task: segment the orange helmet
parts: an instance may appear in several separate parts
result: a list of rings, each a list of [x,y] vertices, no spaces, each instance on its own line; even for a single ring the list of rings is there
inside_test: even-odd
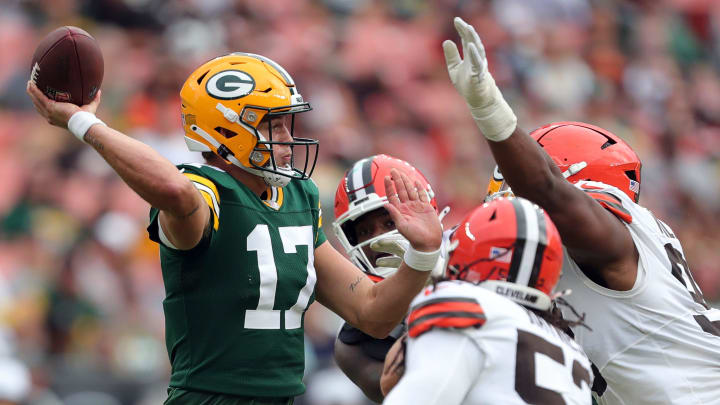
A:
[[[573,183],[584,180],[597,181],[617,188],[624,192],[635,202],[639,200],[642,164],[638,156],[629,145],[620,138],[607,130],[589,124],[578,122],[559,122],[546,125],[534,131],[530,134],[543,148],[564,174],[569,181]],[[488,199],[497,194],[506,195],[509,191],[501,175],[496,167],[493,177],[488,188]]]
[[[182,119],[187,146],[191,151],[213,152],[225,160],[245,170],[264,178],[267,184],[281,187],[287,184],[291,178],[306,179],[311,175],[317,159],[318,141],[313,139],[295,138],[290,142],[281,142],[272,140],[272,124],[268,122],[269,140],[256,129],[260,123],[282,115],[292,115],[289,134],[293,135],[295,114],[312,110],[310,106],[298,92],[290,75],[277,63],[260,55],[238,52],[216,58],[202,65],[189,76],[181,89]],[[288,166],[276,166],[272,152],[274,144],[290,145],[293,152],[293,162]],[[298,147],[305,148],[304,165],[301,169],[295,167],[294,162]]]
[[[408,175],[411,179],[419,181],[427,192],[432,206],[437,210],[437,205],[434,193],[429,183],[422,173],[407,162],[384,154],[380,154],[359,160],[346,172],[337,189],[335,199],[335,220],[332,225],[335,234],[350,258],[356,265],[368,274],[385,277],[391,274],[377,269],[361,249],[379,239],[399,231],[395,230],[378,236],[361,243],[357,242],[354,230],[354,221],[365,214],[383,207],[387,202],[387,195],[384,182],[385,176],[390,176],[390,171],[394,168]]]
[[[555,226],[547,214],[538,206],[523,198],[501,197],[486,203],[476,208],[463,218],[450,236],[450,246],[452,250],[449,256],[446,274],[448,278],[475,282],[523,305],[542,310],[549,310],[551,302],[550,296],[561,274],[563,255],[561,238]]]

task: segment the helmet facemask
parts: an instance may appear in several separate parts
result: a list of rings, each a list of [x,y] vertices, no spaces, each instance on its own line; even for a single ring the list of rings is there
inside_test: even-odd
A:
[[[496,165],[493,172],[492,178],[490,181],[484,202],[488,202],[501,197],[513,197],[514,195],[511,189],[501,173],[498,166]]]
[[[371,213],[377,210],[384,210],[383,205],[387,204],[387,197],[381,197],[374,193],[369,196],[368,200],[355,207],[339,218],[333,224],[333,228],[339,241],[354,264],[366,273],[386,278],[397,270],[396,268],[388,268],[376,266],[363,249],[378,240],[399,233],[397,230],[388,231],[358,243],[356,231],[357,223],[362,217]]]
[[[276,186],[285,186],[291,179],[306,180],[310,178],[316,165],[319,148],[318,140],[306,138],[296,138],[294,134],[295,114],[312,110],[308,103],[300,103],[288,108],[284,107],[276,108],[267,108],[255,106],[246,106],[240,116],[244,124],[251,127],[256,138],[257,142],[250,155],[248,160],[252,169],[259,171],[269,185]],[[273,121],[282,119],[290,114],[290,124],[288,130],[292,141],[281,141],[273,138]],[[290,163],[286,165],[279,165],[275,158],[273,145],[286,145],[291,148]],[[252,123],[245,120],[258,116],[261,111],[264,116],[262,120],[257,126],[252,126]],[[295,165],[298,149],[302,150],[301,169]],[[256,128],[267,122],[267,138]]]

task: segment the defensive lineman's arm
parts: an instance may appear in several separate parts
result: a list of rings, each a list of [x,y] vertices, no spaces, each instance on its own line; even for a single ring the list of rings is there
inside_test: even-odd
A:
[[[172,245],[180,249],[188,249],[194,247],[201,239],[205,228],[210,218],[210,212],[200,193],[185,176],[183,176],[173,164],[148,146],[117,131],[104,125],[92,125],[87,131],[83,140],[94,148],[135,192],[152,206],[160,210],[159,222]],[[58,102],[48,99],[32,82],[28,82],[27,91],[36,109],[50,124],[63,128],[68,128],[68,121],[73,114],[79,111],[86,111],[94,114],[100,102],[101,91],[90,104],[80,107],[70,103]]]
[[[462,41],[464,61],[461,57],[454,42],[447,40],[442,44],[450,77],[457,90],[466,100],[477,125],[486,138],[502,174],[516,195],[524,197],[534,202],[546,210],[557,227],[570,254],[588,276],[600,284],[616,290],[628,290],[632,288],[636,280],[638,254],[629,232],[621,222],[599,204],[565,180],[557,167],[536,141],[517,127],[515,115],[505,101],[488,70],[484,47],[473,27],[456,17],[454,23]]]
[[[363,392],[369,399],[377,403],[382,403],[384,397],[380,387],[380,380],[383,369],[383,362],[369,357],[362,349],[359,345],[350,345],[343,342],[339,338],[335,340],[334,350],[334,358],[338,366]]]
[[[315,267],[318,275],[316,287],[317,298],[323,304],[338,314],[351,324],[371,336],[379,338],[385,337],[404,317],[412,300],[425,284],[429,275],[437,260],[442,239],[442,229],[436,212],[429,202],[427,194],[417,192],[423,188],[417,183],[413,184],[407,176],[394,169],[391,173],[392,178],[386,177],[385,182],[389,202],[385,206],[399,231],[409,242],[416,257],[423,257],[425,268],[417,271],[404,262],[395,274],[379,283],[374,283],[363,273],[327,242],[315,249]],[[405,253],[405,262],[409,261],[409,254]]]

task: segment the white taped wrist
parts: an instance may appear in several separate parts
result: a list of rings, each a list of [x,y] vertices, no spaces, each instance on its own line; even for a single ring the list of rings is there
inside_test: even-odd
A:
[[[514,113],[505,100],[491,75],[489,73],[482,79],[479,99],[484,101],[482,105],[474,106],[469,104],[472,116],[483,135],[489,140],[499,142],[504,140],[511,136],[515,129],[517,124],[517,119]]]
[[[97,124],[106,125],[104,122],[99,119],[93,114],[89,112],[83,111],[78,111],[72,115],[68,121],[68,129],[75,137],[84,142],[84,137],[87,132],[93,125]]]
[[[403,259],[406,264],[413,269],[419,271],[432,271],[435,267],[439,257],[441,249],[429,252],[423,252],[415,250],[411,245],[405,253]]]

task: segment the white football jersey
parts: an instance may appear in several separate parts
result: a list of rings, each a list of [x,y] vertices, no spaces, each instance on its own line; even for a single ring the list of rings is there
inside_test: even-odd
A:
[[[588,193],[626,224],[639,253],[637,280],[630,291],[614,291],[598,285],[585,276],[574,261],[565,253],[563,271],[557,290],[572,289],[572,294],[565,298],[577,312],[586,314],[585,322],[593,331],[579,326],[572,328],[577,340],[599,371],[594,389],[599,404],[627,404],[631,405],[654,404],[720,404],[720,311],[708,307],[688,268],[680,243],[668,226],[653,216],[651,212],[635,203],[619,189],[597,182],[580,182],[575,185]],[[572,319],[576,318],[568,308],[562,308],[565,318]]]
[[[492,404],[516,405],[535,404],[591,404],[592,371],[590,363],[580,346],[567,335],[530,311],[510,300],[481,286],[461,281],[446,281],[425,289],[414,299],[408,319],[408,338],[404,376],[386,399],[385,404],[463,404],[467,405]]]

